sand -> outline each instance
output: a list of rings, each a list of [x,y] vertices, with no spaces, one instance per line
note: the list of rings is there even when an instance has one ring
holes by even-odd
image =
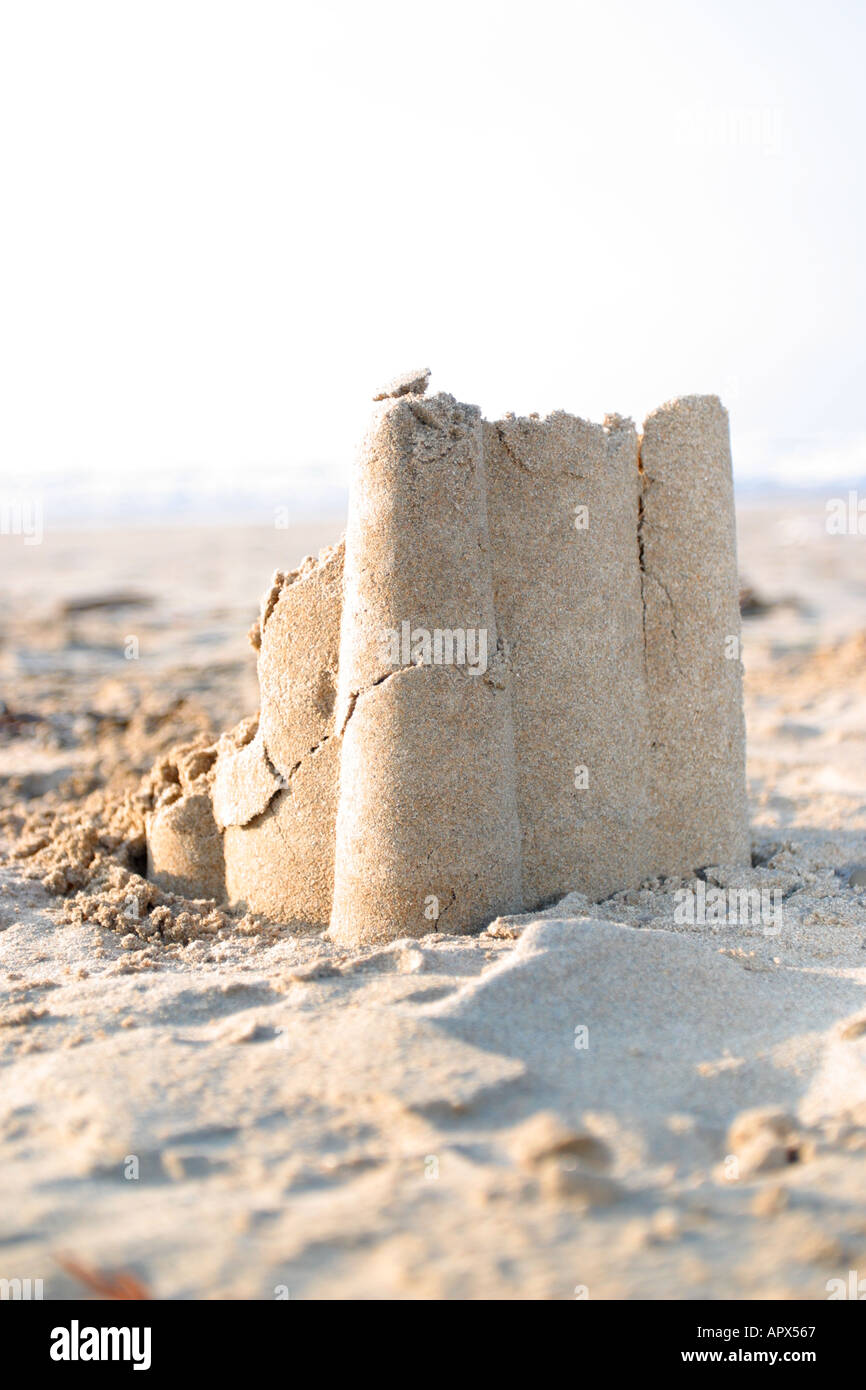
[[[649,793],[652,870],[658,873],[685,873],[709,862],[748,863],[748,826],[740,810],[745,800],[745,758],[741,684],[741,646],[735,523],[727,413],[717,397],[695,396],[658,408],[646,420],[641,445],[642,487],[640,531],[650,757]]]
[[[520,842],[510,681],[490,666],[435,662],[432,643],[436,631],[483,633],[485,657],[498,651],[480,411],[443,393],[435,396],[403,395],[381,402],[362,447],[350,496],[336,719],[343,736],[334,860],[335,872],[330,934],[345,944],[481,928],[496,912],[522,907]],[[420,662],[383,642],[383,634],[402,634],[405,623],[409,635],[422,633]]]
[[[558,411],[548,418],[507,418],[485,427],[495,598],[511,661],[525,905],[534,908],[577,888],[593,897],[640,883],[653,866],[654,848],[649,842],[649,737],[640,573],[638,438],[632,422],[611,418],[603,427]]]
[[[709,865],[746,866],[749,856],[735,523],[727,411],[717,397],[691,396],[669,402],[649,415],[640,440],[632,421],[613,414],[597,425],[564,412],[483,422],[480,410],[445,393],[427,396],[427,371],[399,376],[381,391],[355,463],[345,538],[291,572],[276,569],[249,636],[258,656],[260,712],[210,745],[186,744],[173,751],[144,790],[147,878],[162,888],[261,914],[277,925],[326,927],[345,946],[427,934],[432,922],[453,932],[480,930],[497,913],[541,908],[576,890],[595,902],[659,874],[698,874]]]
[[[827,1298],[828,1282],[866,1268],[863,1168],[866,1132],[866,873],[866,646],[864,538],[827,536],[820,502],[740,508],[740,574],[767,608],[744,622],[752,869],[707,871],[700,892],[743,886],[782,896],[782,922],[684,922],[680,881],[656,882],[591,903],[576,893],[542,912],[500,917],[477,935],[438,933],[359,947],[276,929],[261,916],[194,901],[144,880],[142,777],[179,742],[192,748],[177,777],[207,777],[198,753],[256,703],[255,655],[246,641],[263,573],[288,569],[339,533],[333,520],[299,531],[58,533],[25,552],[3,537],[5,606],[0,611],[0,672],[3,676],[0,892],[0,1163],[0,1278],[43,1278],[49,1299],[87,1293],[70,1267],[131,1272],[158,1298]],[[138,604],[69,607],[111,592]]]

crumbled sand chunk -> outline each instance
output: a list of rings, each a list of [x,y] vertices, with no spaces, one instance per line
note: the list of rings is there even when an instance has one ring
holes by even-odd
[[[397,376],[375,394],[373,399],[377,402],[390,398],[397,398],[408,394],[423,395],[426,391],[431,373],[429,367],[418,371],[410,371]]]

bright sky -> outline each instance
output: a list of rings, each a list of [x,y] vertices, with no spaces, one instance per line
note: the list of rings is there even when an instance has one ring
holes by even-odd
[[[675,394],[716,390],[731,408],[736,466],[741,475],[792,465],[806,478],[866,473],[864,195],[866,8],[861,0],[573,0],[458,0],[432,4],[189,0],[7,0],[0,12],[0,371],[0,450],[6,475],[32,480],[86,472],[97,487],[134,487],[145,472],[195,471],[215,490],[266,474],[343,483],[375,386],[402,368],[431,365],[434,387],[480,404],[487,415],[562,407],[598,420],[609,409],[636,417]]]

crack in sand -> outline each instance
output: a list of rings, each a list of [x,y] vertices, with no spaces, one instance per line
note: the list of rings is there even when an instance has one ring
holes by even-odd
[[[644,529],[646,517],[645,495],[655,481],[645,473],[639,447],[638,456],[638,468],[641,481],[641,487],[638,497],[638,511],[637,534],[644,661],[645,670],[648,664],[647,617],[647,601],[646,584],[649,579],[657,584],[664,594],[670,610],[670,620],[669,629],[673,644],[671,655],[677,670],[682,673],[678,656],[678,646],[679,638],[676,625],[676,609],[668,587],[658,575],[647,567],[645,550]]]
[[[384,674],[362,690],[350,692],[347,707],[347,711],[338,735],[343,736],[359,700],[376,688],[391,679],[402,671],[416,669],[410,665]]]

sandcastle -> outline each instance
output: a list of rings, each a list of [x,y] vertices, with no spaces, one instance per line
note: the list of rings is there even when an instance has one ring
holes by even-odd
[[[600,426],[564,413],[484,422],[477,407],[427,392],[428,371],[400,377],[381,393],[355,471],[345,540],[290,573],[277,572],[251,636],[258,653],[261,710],[209,748],[180,748],[154,770],[147,826],[149,874],[164,888],[239,905],[289,927],[323,927],[344,943],[478,929],[499,913],[536,909],[576,890],[596,900],[658,875],[689,874],[706,865],[749,863],[734,509],[727,414],[716,396],[681,397],[649,415],[640,439],[631,420],[612,414]]]

